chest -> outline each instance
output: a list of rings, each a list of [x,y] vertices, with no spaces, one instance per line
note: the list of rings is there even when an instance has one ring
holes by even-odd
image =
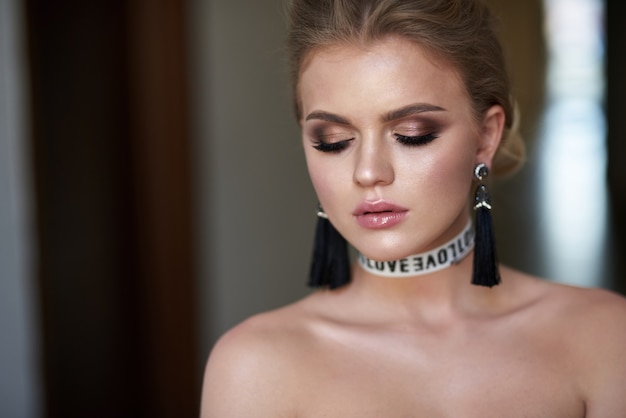
[[[558,339],[487,338],[483,341],[477,336],[448,341],[435,338],[388,338],[380,343],[363,338],[328,346],[318,358],[313,360],[305,382],[300,382],[307,395],[300,404],[305,413],[297,416],[326,417],[430,417],[512,417],[584,417],[584,405],[580,397],[566,346],[559,343]]]

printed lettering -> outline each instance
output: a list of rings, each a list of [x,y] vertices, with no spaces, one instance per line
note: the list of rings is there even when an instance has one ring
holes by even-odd
[[[426,268],[429,269],[433,267],[436,267],[437,264],[434,257],[431,255],[429,255],[427,261]]]
[[[417,257],[416,259],[415,257],[414,268],[416,272],[418,272],[424,270],[423,259],[422,257]]]
[[[463,237],[466,246],[469,246],[473,236],[473,234],[472,230],[470,230],[466,232]]]
[[[451,244],[447,247],[452,251],[453,260],[456,260],[457,258],[457,252],[455,244],[453,244],[455,243]]]

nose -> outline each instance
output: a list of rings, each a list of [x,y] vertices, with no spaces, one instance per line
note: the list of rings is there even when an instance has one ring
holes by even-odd
[[[364,187],[369,187],[377,185],[384,185],[391,184],[394,180],[394,171],[392,163],[387,150],[382,146],[377,146],[373,144],[368,144],[362,143],[357,155],[357,159],[353,175],[353,181],[357,184]]]

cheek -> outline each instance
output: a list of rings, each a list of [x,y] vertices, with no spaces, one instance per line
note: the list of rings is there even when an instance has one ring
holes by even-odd
[[[474,159],[472,154],[469,150],[466,152],[452,152],[442,159],[433,167],[432,186],[436,188],[442,198],[440,200],[442,204],[453,204],[466,206],[472,185]]]
[[[337,178],[334,174],[332,165],[326,164],[317,156],[313,154],[314,151],[307,150],[305,154],[309,176],[317,196],[322,206],[327,207],[327,205],[333,201],[332,197],[337,193],[335,189],[338,182],[332,180]]]
[[[326,178],[320,170],[316,170],[314,166],[309,165],[309,174],[315,191],[320,201],[320,203],[328,199],[324,198],[331,192],[330,187],[327,183]]]
[[[452,187],[455,185],[461,187],[471,181],[473,168],[473,158],[471,158],[469,154],[457,153],[450,153],[446,158],[442,158],[434,167],[433,171],[436,175],[435,177],[442,186],[448,184]]]
[[[404,178],[407,182],[407,188],[423,193],[419,199],[426,199],[429,208],[439,210],[448,210],[466,204],[471,189],[474,158],[470,150],[460,147],[450,148],[446,147],[441,149],[424,159],[420,159],[419,164],[415,164],[410,161],[403,162]]]

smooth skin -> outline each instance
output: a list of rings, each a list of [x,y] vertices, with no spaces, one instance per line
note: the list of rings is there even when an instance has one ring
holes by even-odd
[[[352,283],[335,291],[322,290],[284,308],[254,316],[225,334],[214,347],[206,368],[202,402],[202,418],[305,417],[369,418],[392,417],[551,417],[625,418],[626,412],[626,302],[622,297],[603,290],[582,289],[543,281],[501,266],[502,284],[491,289],[470,285],[472,262],[471,255],[458,264],[435,273],[408,279],[378,278],[354,266]],[[334,225],[359,251],[376,260],[395,259],[434,248],[460,232],[468,219],[473,166],[481,161],[490,165],[502,135],[505,114],[495,105],[477,120],[455,69],[407,40],[391,37],[366,46],[339,45],[316,51],[309,57],[301,72],[299,95],[301,101],[303,142],[311,179],[320,200]],[[363,202],[387,201],[407,210],[401,223],[388,228],[365,228],[355,221],[354,209]]]

